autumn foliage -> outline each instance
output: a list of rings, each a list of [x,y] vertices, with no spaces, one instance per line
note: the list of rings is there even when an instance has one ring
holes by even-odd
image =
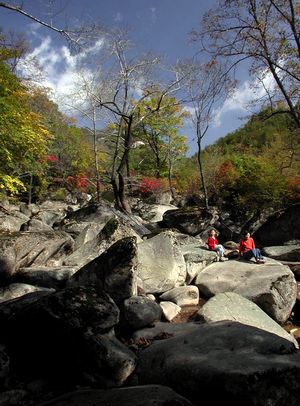
[[[145,197],[158,192],[162,191],[164,186],[162,181],[163,180],[152,177],[144,177],[141,181],[139,185],[139,191],[141,195]]]

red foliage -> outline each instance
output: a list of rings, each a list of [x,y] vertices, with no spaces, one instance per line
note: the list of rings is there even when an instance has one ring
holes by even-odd
[[[290,179],[289,178],[287,185],[287,193],[290,199],[296,201],[300,201],[300,177],[294,177]]]
[[[66,178],[67,182],[73,186],[74,187],[81,190],[81,191],[85,191],[85,190],[89,184],[87,176],[83,174],[80,174],[75,176],[69,176]]]
[[[49,162],[58,162],[58,157],[56,155],[52,154],[53,155],[48,155],[46,156],[46,160]]]
[[[163,186],[163,182],[159,179],[151,177],[144,177],[141,182],[139,186],[139,190],[142,195],[148,195],[152,193],[158,192],[158,191],[162,190]]]
[[[231,161],[229,159],[222,164],[220,166],[218,170],[218,177],[222,179],[227,177],[229,172],[233,169],[233,165]]]

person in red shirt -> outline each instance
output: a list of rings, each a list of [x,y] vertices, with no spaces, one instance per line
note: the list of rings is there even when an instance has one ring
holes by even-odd
[[[239,258],[241,258],[247,260],[251,260],[251,258],[255,257],[256,263],[263,263],[265,262],[261,253],[260,249],[256,248],[255,245],[253,238],[251,237],[249,232],[244,232],[244,236],[240,242],[239,249]]]
[[[210,250],[215,251],[217,254],[216,260],[219,261],[224,261],[228,259],[224,256],[225,252],[223,245],[219,244],[218,240],[216,236],[216,232],[214,229],[210,230],[210,231],[207,243]]]

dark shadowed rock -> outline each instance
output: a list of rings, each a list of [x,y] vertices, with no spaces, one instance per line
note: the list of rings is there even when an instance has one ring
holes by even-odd
[[[196,235],[200,233],[208,227],[213,219],[213,215],[204,208],[194,207],[193,208],[183,209],[167,210],[163,215],[163,224],[165,227],[174,228],[178,229],[180,232],[185,233],[191,235]]]
[[[121,312],[121,318],[134,330],[135,330],[151,325],[156,321],[160,320],[162,315],[162,311],[158,303],[146,297],[138,296],[132,296],[124,301]]]
[[[156,341],[140,353],[137,374],[139,384],[162,384],[170,387],[199,406],[203,403],[203,399],[209,399],[209,404],[216,405],[222,400],[222,404],[227,404],[233,406],[247,405],[252,406],[299,406],[300,388],[300,353],[295,349],[294,344],[278,336],[251,326],[246,326],[236,322],[224,321],[199,325],[198,329],[166,340]]]
[[[6,343],[11,360],[12,371],[19,373],[26,379],[44,377],[58,382],[62,379],[67,382],[82,378],[84,371],[83,365],[88,364],[95,358],[95,354],[86,342],[85,334],[101,335],[110,332],[117,323],[119,318],[119,310],[113,301],[105,292],[97,290],[91,287],[72,287],[40,298],[14,311],[2,312],[3,328],[0,332],[0,342]],[[5,308],[5,304],[1,304],[0,308]]]
[[[297,204],[284,211],[277,212],[268,218],[268,219],[254,234],[254,239],[258,242],[263,246],[281,245],[288,241],[295,239],[300,239],[300,204]]]
[[[25,295],[29,293],[40,291],[45,291],[51,293],[55,290],[55,289],[36,286],[31,285],[23,283],[12,283],[7,286],[0,288],[0,303],[3,302],[11,300]]]
[[[69,266],[45,267],[39,266],[41,267],[35,267],[21,268],[18,272],[14,274],[12,278],[12,282],[25,283],[37,286],[57,289],[61,289],[65,287],[66,283],[75,272],[76,271],[74,268]]]
[[[117,241],[108,250],[92,261],[87,264],[72,276],[68,283],[69,286],[74,286],[83,285],[88,286],[90,285],[102,288],[118,303],[131,296],[135,295],[137,292],[137,275],[136,271],[137,267],[137,245],[135,237],[128,237]]]
[[[179,395],[171,389],[167,387],[159,385],[145,385],[141,386],[137,386],[111,389],[105,391],[101,390],[83,390],[66,394],[50,401],[41,403],[35,406],[98,406],[170,406],[192,406],[191,402]]]
[[[1,386],[1,380],[7,376],[9,372],[9,364],[10,362],[8,354],[6,349],[1,343],[0,346],[0,388]]]

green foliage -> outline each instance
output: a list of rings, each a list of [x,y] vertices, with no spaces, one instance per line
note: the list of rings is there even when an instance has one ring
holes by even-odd
[[[59,188],[57,189],[51,193],[51,199],[58,201],[65,201],[67,194],[66,189],[64,188]]]
[[[226,180],[228,187],[224,194],[228,193],[228,201],[231,201],[238,211],[243,212],[251,212],[258,208],[262,209],[271,206],[275,207],[279,205],[284,197],[285,189],[285,178],[278,172],[274,166],[250,155],[240,155],[232,159],[232,167],[227,171]]]
[[[79,128],[74,125],[74,120],[67,117],[60,112],[57,105],[48,99],[42,89],[34,89],[31,104],[32,109],[43,116],[45,125],[54,137],[49,146],[48,154],[46,158],[46,162],[48,166],[47,171],[47,178],[50,183],[56,179],[61,179],[61,183],[66,185],[66,181],[68,177],[78,178],[84,176],[89,177],[91,172],[92,154],[91,145],[88,141],[88,135],[85,130]],[[80,185],[77,187],[80,189]]]
[[[199,172],[197,164],[196,157],[190,158],[182,158],[178,163],[178,165],[174,172],[174,184],[176,191],[180,194],[189,196],[198,195],[200,190],[200,181]]]
[[[160,91],[156,96],[146,97],[143,101],[139,103],[135,119],[139,121],[142,116],[144,118],[134,131],[134,140],[140,143],[141,147],[132,149],[130,158],[131,170],[133,172],[156,177],[167,177],[171,168],[180,157],[184,156],[187,151],[186,137],[179,134],[179,129],[183,127],[184,120],[188,114],[182,110],[175,97],[164,97],[163,100]],[[156,110],[157,105],[161,107]]]
[[[31,111],[30,106],[30,100],[31,96],[26,88],[19,80],[6,64],[7,60],[15,54],[5,49],[0,49],[0,188],[6,190],[11,195],[17,193],[25,189],[24,182],[19,176],[28,173],[43,173],[43,158],[46,154],[50,135],[43,124],[41,116]]]
[[[281,207],[295,200],[298,195],[297,189],[300,170],[300,146],[298,133],[294,127],[294,123],[289,114],[281,114],[267,109],[250,118],[243,127],[219,140],[215,144],[208,147],[204,150],[205,162],[205,172],[210,176],[209,189],[211,203],[225,205],[241,215],[249,214],[267,207]]]

